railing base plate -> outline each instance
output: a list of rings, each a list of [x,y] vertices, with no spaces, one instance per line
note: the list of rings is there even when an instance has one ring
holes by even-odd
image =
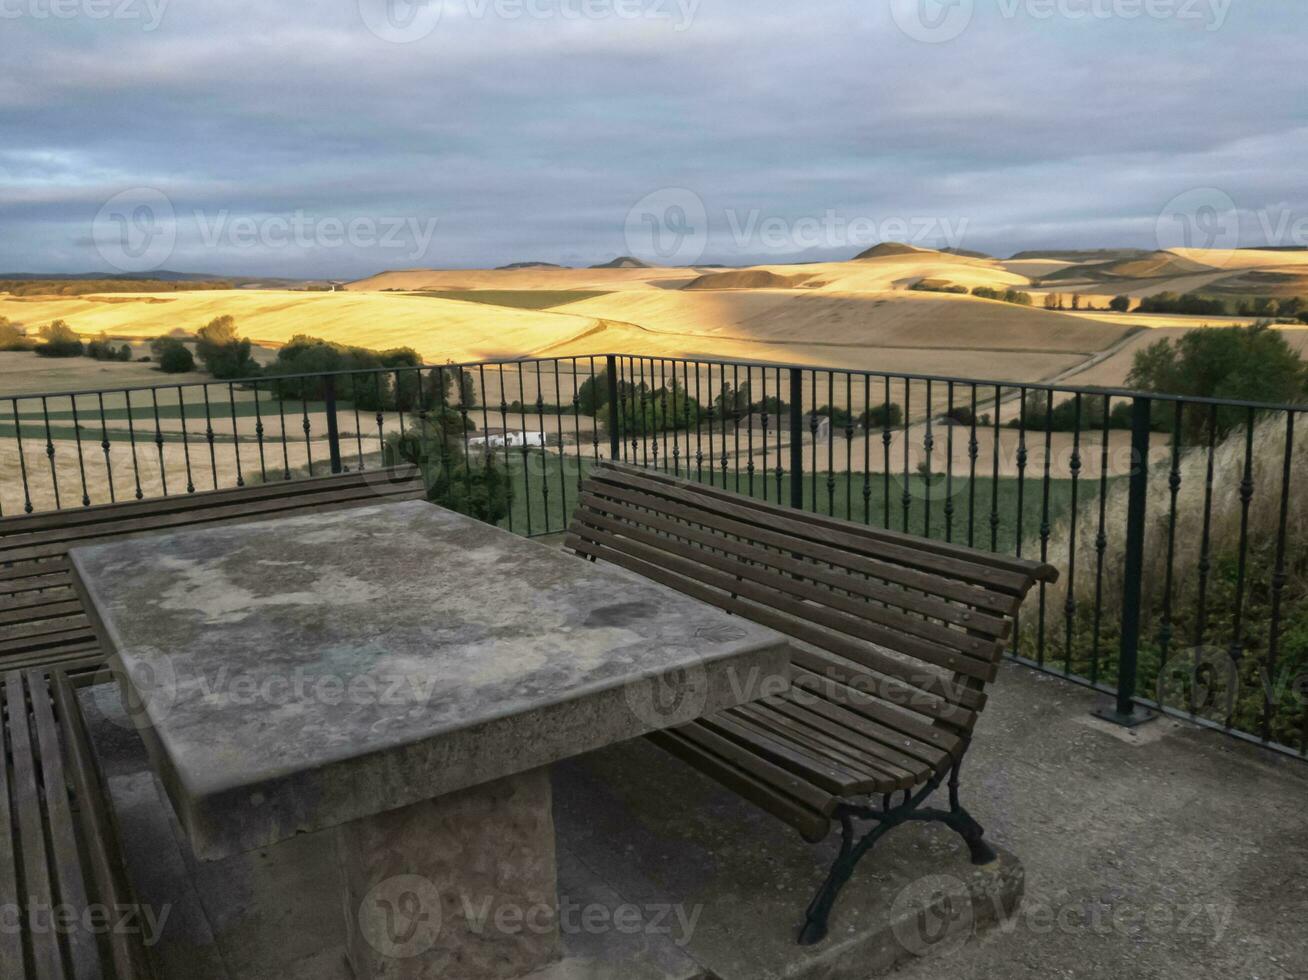
[[[1130,713],[1123,713],[1119,711],[1114,701],[1093,710],[1091,714],[1095,717],[1125,728],[1136,728],[1159,717],[1157,712],[1136,705]]]

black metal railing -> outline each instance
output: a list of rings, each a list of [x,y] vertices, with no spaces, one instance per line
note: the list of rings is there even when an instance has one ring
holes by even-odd
[[[1308,474],[1308,445],[1295,434],[1308,407],[1187,398],[1122,390],[753,362],[599,354],[0,397],[0,514],[9,515],[378,468],[401,457],[425,464],[437,498],[533,537],[563,531],[585,474],[599,459],[620,459],[784,504],[908,533],[1051,562],[1063,572],[1057,585],[1042,585],[1024,607],[1009,651],[1012,658],[1112,695],[1105,716],[1130,725],[1155,710],[1184,717],[1302,758],[1308,755],[1308,498],[1294,492]]]

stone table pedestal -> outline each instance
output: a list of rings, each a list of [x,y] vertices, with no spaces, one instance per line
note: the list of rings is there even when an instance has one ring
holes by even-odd
[[[334,831],[343,889],[349,961],[358,979],[430,980],[453,977],[517,978],[547,965],[560,956],[554,831],[548,770],[540,769],[348,823]]]

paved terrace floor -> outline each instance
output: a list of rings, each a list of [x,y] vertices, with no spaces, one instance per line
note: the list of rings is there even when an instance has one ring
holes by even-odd
[[[1308,766],[1184,723],[1161,719],[1128,734],[1087,717],[1097,697],[1063,681],[1010,664],[995,687],[964,770],[967,804],[995,840],[1019,855],[1026,868],[1026,893],[1021,912],[1008,924],[954,950],[903,966],[896,977],[964,980],[1007,977],[1240,978],[1263,980],[1308,976]]]
[[[1098,697],[1087,690],[1015,665],[1005,665],[964,768],[964,800],[995,842],[1022,859],[1027,889],[1019,914],[959,946],[949,942],[893,971],[894,980],[1103,977],[1191,980],[1210,977],[1272,980],[1308,975],[1308,766],[1172,719],[1157,720],[1131,734],[1089,717]],[[750,902],[764,929],[791,935],[800,909],[833,851],[833,839],[823,845],[809,882],[792,838],[776,821],[714,803],[713,790],[690,785],[703,777],[667,768],[653,746],[623,757],[599,753],[556,774],[556,804],[561,836],[586,839],[587,860],[658,881],[670,895],[695,891],[703,874],[673,848],[653,847],[643,821],[661,828],[691,825],[691,818],[666,815],[687,798],[710,810],[698,823],[714,824],[729,812],[746,827],[687,830],[686,837],[705,863],[763,862],[768,870],[750,876],[751,892],[734,894],[729,886],[715,895],[722,902]],[[927,877],[970,871],[958,842],[943,828],[912,825],[894,830],[859,869],[860,885],[903,890],[905,864]],[[882,849],[911,848],[912,857],[887,861]],[[696,943],[742,941],[696,934]]]

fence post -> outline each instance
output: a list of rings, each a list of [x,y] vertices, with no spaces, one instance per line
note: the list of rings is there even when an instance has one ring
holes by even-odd
[[[803,398],[803,370],[798,367],[789,368],[790,384],[789,425],[791,434],[790,459],[790,507],[803,510],[803,448],[802,444],[803,422],[802,402]]]
[[[609,354],[606,361],[607,385],[607,394],[609,410],[610,446],[611,461],[619,461],[621,453],[620,411],[619,400],[619,392],[617,370],[617,359],[615,355]]]
[[[1141,600],[1144,556],[1152,399],[1142,396],[1133,396],[1131,415],[1131,460],[1125,548],[1123,559],[1124,576],[1117,690],[1114,703],[1102,707],[1093,712],[1096,716],[1125,727],[1134,727],[1155,718],[1155,713],[1135,704],[1138,676],[1138,653],[1141,628]]]
[[[324,378],[324,395],[330,458],[330,470],[332,474],[339,474],[343,472],[337,411],[335,376],[327,374]]]

